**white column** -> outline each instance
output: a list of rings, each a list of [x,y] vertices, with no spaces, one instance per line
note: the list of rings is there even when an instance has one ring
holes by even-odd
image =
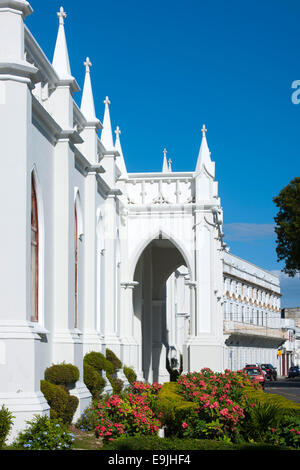
[[[54,149],[53,156],[54,190],[54,208],[53,241],[54,250],[53,263],[54,267],[53,292],[53,316],[54,326],[52,356],[52,363],[58,363],[65,362],[74,364],[80,370],[80,378],[75,389],[70,392],[79,398],[79,404],[73,419],[77,420],[80,415],[89,404],[91,396],[83,381],[83,357],[82,332],[79,328],[75,328],[75,265],[74,232],[75,221],[74,212],[74,191],[75,187],[74,178],[75,164],[75,155],[73,150],[73,100],[72,91],[74,87],[74,79],[71,78],[60,82],[51,96],[51,104],[53,111],[53,116],[62,128],[62,134]],[[78,310],[79,315],[78,326],[83,327],[83,311]],[[84,297],[84,284],[81,284],[81,293]],[[85,268],[81,265],[80,270]]]
[[[98,315],[97,308],[97,289],[101,289],[97,284],[99,277],[97,274],[97,265],[102,255],[97,252],[98,248],[97,231],[97,214],[96,201],[97,187],[96,172],[90,169],[85,178],[84,195],[84,233],[83,237],[84,241],[84,285],[83,322],[82,326],[83,332],[83,354],[90,351],[102,351],[102,344],[97,315]],[[97,131],[99,124],[95,119],[95,122],[88,123],[82,132],[81,136],[84,142],[78,146],[91,165],[95,165],[98,163],[97,150]]]
[[[104,239],[105,248],[103,261],[104,265],[104,272],[105,272],[103,280],[104,288],[104,296],[103,303],[105,319],[104,343],[108,348],[113,350],[120,357],[120,341],[117,335],[117,319],[116,298],[115,294],[116,286],[116,217],[116,209],[115,194],[110,194],[107,198],[104,205]]]
[[[0,117],[1,139],[1,176],[0,193],[1,233],[0,256],[1,261],[0,276],[1,293],[0,320],[0,407],[4,404],[15,416],[13,429],[8,442],[14,438],[18,431],[26,426],[25,421],[31,419],[36,414],[49,414],[49,407],[40,389],[41,370],[44,364],[44,357],[47,353],[38,333],[40,325],[30,322],[30,263],[31,211],[31,169],[28,162],[28,155],[30,150],[31,128],[32,124],[31,113],[32,105],[30,89],[37,69],[24,60],[24,18],[33,11],[28,2],[20,0],[16,1],[0,0]]]
[[[187,342],[188,350],[189,367],[191,371],[198,370],[204,367],[208,367],[216,371],[222,371],[224,362],[223,355],[223,318],[221,301],[223,290],[223,270],[220,245],[218,234],[212,211],[199,209],[195,211],[195,229],[196,287],[196,306],[192,326],[192,335]]]

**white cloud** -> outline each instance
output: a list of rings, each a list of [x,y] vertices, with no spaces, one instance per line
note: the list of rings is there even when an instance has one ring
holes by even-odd
[[[282,295],[281,304],[282,308],[300,307],[300,276],[290,277],[285,273],[279,270],[273,270],[269,272],[271,272],[279,277],[280,281],[281,291]]]
[[[275,239],[274,224],[268,224],[246,223],[230,223],[223,225],[223,229],[225,236],[225,240],[232,241],[251,241],[258,240]]]

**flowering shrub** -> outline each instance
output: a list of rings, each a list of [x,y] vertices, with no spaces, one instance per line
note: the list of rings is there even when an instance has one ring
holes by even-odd
[[[155,382],[151,384],[146,383],[137,381],[134,381],[132,385],[132,389],[133,393],[140,394],[145,394],[148,396],[152,395],[150,394],[157,395],[160,390],[162,386],[159,383]]]
[[[146,393],[140,395],[133,393],[129,393],[121,398],[117,395],[111,396],[105,401],[99,403],[94,407],[94,411],[98,419],[98,423],[95,430],[96,436],[103,438],[104,441],[110,441],[125,434],[130,436],[138,434],[149,435],[156,434],[161,424],[149,405],[150,401]]]
[[[241,426],[245,417],[248,412],[256,404],[249,401],[243,390],[244,386],[258,386],[253,384],[246,374],[239,372],[234,372],[227,370],[223,373],[214,373],[209,368],[204,368],[198,373],[190,373],[184,376],[179,377],[178,382],[182,394],[187,400],[195,402],[198,406],[189,421],[182,423],[183,435],[187,437],[213,437],[222,440],[227,439],[238,440],[240,436]]]
[[[275,445],[284,445],[292,447],[300,450],[300,418],[295,416],[284,416],[280,422],[276,427],[268,427],[265,433],[264,440],[269,442]]]
[[[133,394],[143,396],[145,400],[152,410],[155,406],[155,403],[157,399],[159,391],[161,390],[162,386],[162,385],[156,382],[150,384],[138,381],[134,381],[132,385],[131,386],[131,391]]]
[[[67,450],[72,448],[75,439],[73,434],[68,431],[68,427],[61,420],[53,419],[49,419],[48,416],[36,416],[32,421],[27,421],[28,427],[22,432],[18,436],[12,447],[20,449],[26,450]]]

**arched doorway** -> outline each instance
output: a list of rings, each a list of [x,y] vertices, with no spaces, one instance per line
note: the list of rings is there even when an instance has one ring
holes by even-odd
[[[170,277],[179,267],[183,266],[187,267],[187,263],[184,256],[170,239],[164,237],[160,234],[158,238],[152,240],[145,248],[141,254],[136,265],[134,276],[134,281],[139,282],[139,287],[134,290],[133,299],[134,313],[140,322],[141,328],[142,350],[142,367],[144,379],[149,382],[153,382],[157,381],[161,383],[171,380],[166,365],[167,356],[174,345],[170,343],[170,338],[174,336],[170,334],[169,328],[173,328],[172,323],[168,322],[167,309],[167,282]],[[175,297],[168,300],[168,304],[175,301]]]

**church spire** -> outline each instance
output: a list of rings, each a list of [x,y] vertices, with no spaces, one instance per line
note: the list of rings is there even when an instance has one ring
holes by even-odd
[[[107,150],[114,150],[114,146],[113,142],[112,131],[110,116],[109,107],[110,101],[107,95],[105,101],[104,99],[105,109],[103,121],[103,127],[101,137],[101,141],[104,146]]]
[[[55,49],[52,64],[58,75],[60,79],[72,79],[68,51],[64,27],[64,21],[67,15],[62,6],[61,5],[59,13],[58,11],[57,15],[59,19],[59,26]]]
[[[166,155],[167,153],[166,147],[165,149],[164,147],[163,153],[164,155],[163,160],[163,164],[162,171],[163,173],[167,173],[169,172],[169,168]]]
[[[80,108],[83,114],[89,122],[98,122],[98,119],[96,118],[95,111],[94,101],[91,82],[90,72],[90,68],[92,64],[90,61],[89,57],[87,57],[84,65],[86,69],[85,78],[82,96],[81,104]]]
[[[202,134],[202,140],[199,152],[196,168],[196,173],[200,173],[199,172],[204,165],[209,172],[212,163],[211,160],[210,153],[207,142],[206,138],[206,134],[207,130],[204,124],[201,130]]]
[[[119,126],[117,126],[115,132],[116,136],[115,143],[115,149],[118,151],[119,155],[117,158],[117,164],[121,172],[121,176],[127,176],[127,171],[124,158],[122,149],[120,139],[121,130],[120,130]]]

